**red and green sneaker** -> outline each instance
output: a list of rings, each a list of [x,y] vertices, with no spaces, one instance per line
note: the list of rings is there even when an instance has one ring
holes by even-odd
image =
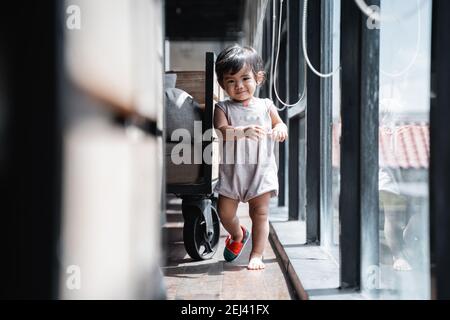
[[[243,238],[241,242],[233,241],[232,240],[230,235],[227,237],[225,242],[224,257],[227,262],[231,262],[239,257],[250,236],[250,232],[245,228],[241,226],[243,233]]]

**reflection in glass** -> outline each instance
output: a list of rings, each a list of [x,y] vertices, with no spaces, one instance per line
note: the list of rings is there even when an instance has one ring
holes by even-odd
[[[330,249],[336,261],[339,261],[339,206],[340,184],[340,138],[341,132],[340,103],[340,77],[337,75],[333,77],[333,89],[332,112],[333,116],[332,135],[332,192],[333,214],[333,229],[332,242],[333,246]],[[333,10],[333,71],[340,63],[340,0],[334,1]]]
[[[430,295],[429,288],[428,209],[429,128],[428,123],[430,97],[431,0],[381,0],[381,13],[399,19],[389,19],[381,22],[380,39],[380,80],[379,181],[380,227],[379,299],[428,299]]]

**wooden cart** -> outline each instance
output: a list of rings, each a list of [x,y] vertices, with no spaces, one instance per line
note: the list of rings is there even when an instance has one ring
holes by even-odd
[[[223,98],[223,92],[215,78],[214,64],[215,58],[214,53],[206,52],[205,71],[184,71],[167,73],[176,73],[177,79],[175,87],[183,90],[190,94],[201,108],[201,120],[203,137],[201,143],[201,163],[193,164],[174,164],[170,157],[174,142],[167,136],[166,143],[166,191],[173,194],[182,199],[182,212],[184,221],[183,236],[184,244],[187,252],[193,259],[198,260],[210,259],[216,253],[220,234],[220,223],[217,211],[217,197],[214,193],[214,187],[218,180],[219,160],[219,141],[213,129],[213,118],[215,101]],[[203,154],[211,152],[211,161],[205,161]]]

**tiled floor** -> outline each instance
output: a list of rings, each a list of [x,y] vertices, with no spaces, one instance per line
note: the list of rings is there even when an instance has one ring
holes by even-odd
[[[234,263],[226,263],[223,258],[224,241],[227,234],[222,227],[218,251],[214,257],[210,260],[198,262],[191,259],[186,253],[182,242],[170,243],[167,251],[168,257],[168,264],[162,268],[166,287],[167,299],[171,300],[175,299],[184,300],[190,299],[223,300],[287,300],[291,298],[285,278],[277,261],[276,256],[269,243],[267,245],[264,260],[266,266],[265,270],[251,271],[246,268],[251,248],[251,238],[241,255]],[[248,206],[242,203],[237,211],[243,225],[250,228],[252,223],[248,216]]]

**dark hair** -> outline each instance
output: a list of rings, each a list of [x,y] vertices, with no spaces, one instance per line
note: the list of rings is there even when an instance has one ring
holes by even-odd
[[[262,58],[258,54],[254,48],[246,46],[242,47],[236,44],[225,49],[221,52],[217,58],[215,65],[216,74],[218,79],[218,83],[222,85],[223,78],[225,74],[229,73],[233,75],[241,70],[245,65],[249,66],[256,77],[259,72],[264,72],[264,68]]]

